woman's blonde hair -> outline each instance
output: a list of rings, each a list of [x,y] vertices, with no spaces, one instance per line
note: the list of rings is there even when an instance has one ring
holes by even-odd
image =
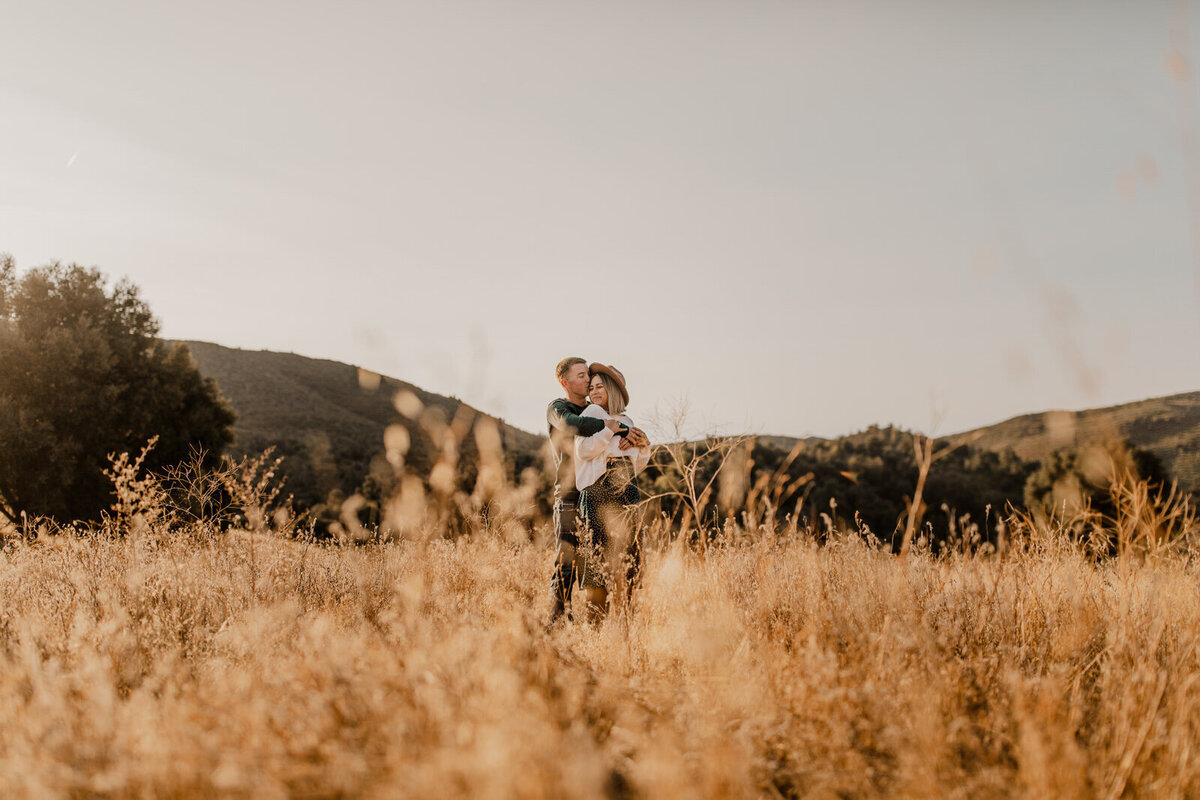
[[[623,413],[626,409],[626,404],[624,398],[624,394],[617,384],[615,380],[606,374],[599,372],[595,372],[592,376],[593,379],[599,377],[606,391],[607,399],[607,406],[606,410],[610,415],[615,416]]]

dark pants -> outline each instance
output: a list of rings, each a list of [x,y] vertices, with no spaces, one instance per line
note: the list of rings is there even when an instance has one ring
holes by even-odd
[[[555,501],[553,512],[553,522],[556,534],[557,553],[552,578],[552,593],[554,600],[552,620],[557,619],[569,608],[574,586],[578,578],[578,571],[576,567],[576,551],[579,547],[578,528],[578,492],[574,491]]]

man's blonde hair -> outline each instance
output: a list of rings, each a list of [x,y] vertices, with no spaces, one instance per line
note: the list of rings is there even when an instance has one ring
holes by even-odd
[[[585,359],[577,357],[567,357],[559,362],[556,369],[556,376],[559,381],[563,380],[568,370],[573,366],[577,364],[588,364]]]

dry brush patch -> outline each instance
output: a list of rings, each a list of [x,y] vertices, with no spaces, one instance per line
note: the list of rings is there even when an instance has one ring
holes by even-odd
[[[674,542],[651,552],[635,603],[596,626],[572,623],[547,630],[550,548],[484,536],[351,547],[318,546],[238,531],[184,537],[66,535],[7,545],[0,560],[0,789],[4,796],[612,797],[640,795],[846,797],[1175,797],[1200,795],[1200,685],[1196,639],[1200,626],[1196,568],[1188,556],[1098,563],[1066,543],[1012,550],[1003,556],[893,557],[852,536],[837,536],[819,548],[805,534],[742,536],[700,554]]]

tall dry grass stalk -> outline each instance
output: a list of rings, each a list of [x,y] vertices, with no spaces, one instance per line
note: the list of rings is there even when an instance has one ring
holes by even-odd
[[[546,629],[551,546],[487,535],[338,547],[312,545],[258,533],[191,526],[186,534],[157,530],[142,508],[139,527],[119,537],[82,533],[7,542],[0,559],[0,795],[7,797],[637,797],[1183,797],[1200,795],[1200,604],[1195,557],[1185,536],[1173,546],[1097,562],[1061,531],[1030,519],[1002,555],[933,557],[919,546],[900,560],[846,534],[819,546],[804,532],[736,529],[701,553],[665,538],[649,554],[634,605],[595,626],[572,624]]]

